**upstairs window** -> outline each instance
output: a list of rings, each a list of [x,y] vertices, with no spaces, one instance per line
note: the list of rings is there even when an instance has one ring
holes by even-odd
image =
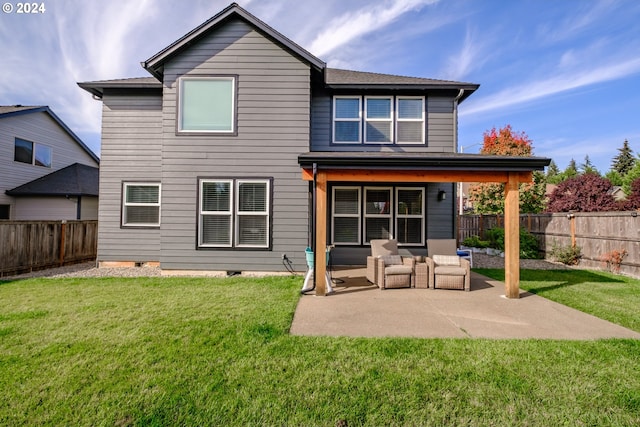
[[[361,119],[361,102],[360,97],[336,97],[334,100],[334,117],[333,126],[334,142],[339,143],[360,143],[361,139],[360,135]]]
[[[425,144],[425,96],[334,96],[333,101],[333,143],[340,144]]]
[[[124,182],[123,188],[122,226],[126,227],[130,226],[137,227],[160,227],[160,183],[128,183]]]
[[[15,138],[14,157],[14,161],[29,164],[51,168],[52,164],[52,151],[51,147],[18,138]]]
[[[178,132],[183,133],[223,133],[227,134],[235,132],[235,112],[236,108],[235,93],[235,87],[236,81],[235,77],[181,77],[179,85]]]

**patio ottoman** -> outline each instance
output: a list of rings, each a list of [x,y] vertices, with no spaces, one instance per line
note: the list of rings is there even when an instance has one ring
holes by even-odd
[[[428,265],[425,263],[417,263],[415,267],[415,288],[426,289],[428,288],[428,278],[429,280],[428,271]]]

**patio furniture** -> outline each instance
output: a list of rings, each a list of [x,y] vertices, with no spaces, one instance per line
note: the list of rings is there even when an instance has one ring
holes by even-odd
[[[402,257],[399,255],[387,255],[376,258],[376,268],[377,276],[376,283],[381,290],[389,288],[410,287],[414,287],[414,266],[415,260],[411,257]]]
[[[429,287],[433,289],[439,288],[446,289],[457,289],[470,291],[470,264],[468,260],[455,255],[440,255],[436,254],[427,259],[429,266]]]
[[[424,289],[429,288],[429,270],[427,262],[417,262],[414,267],[415,283],[415,288]]]
[[[374,239],[370,241],[372,254],[367,257],[367,269],[366,276],[368,281],[377,285],[382,289],[393,287],[412,287],[414,284],[413,267],[416,261],[411,257],[403,257],[398,254],[397,240],[393,239]]]

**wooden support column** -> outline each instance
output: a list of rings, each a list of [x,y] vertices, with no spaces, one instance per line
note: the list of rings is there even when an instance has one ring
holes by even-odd
[[[326,268],[326,254],[327,218],[327,174],[323,171],[318,171],[316,178],[316,209],[315,214],[316,218],[315,237],[315,246],[314,250],[315,254],[315,282],[316,296],[325,296],[327,293],[325,278]]]
[[[519,248],[520,244],[519,239],[519,176],[515,173],[510,173],[509,178],[505,186],[505,207],[504,211],[505,217],[505,294],[507,298],[519,298],[519,281],[520,269]]]

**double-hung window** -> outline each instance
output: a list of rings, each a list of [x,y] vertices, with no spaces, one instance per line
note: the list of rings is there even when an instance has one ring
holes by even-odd
[[[267,179],[201,179],[199,187],[200,199],[198,246],[203,247],[222,248],[226,247],[251,248],[268,248],[270,244],[270,217],[271,181]]]
[[[365,97],[365,143],[384,144],[388,144],[393,142],[393,97]]]
[[[333,139],[335,143],[361,143],[361,138],[360,134],[361,130],[361,101],[360,97],[335,97],[333,108],[334,115],[333,119]]]
[[[367,244],[374,239],[386,239],[393,238],[397,239],[399,244],[411,246],[423,246],[425,241],[425,187],[409,187],[333,186],[332,190],[331,231],[331,243],[338,245],[358,245]]]
[[[145,227],[160,227],[161,186],[160,183],[139,183],[125,182],[123,185],[122,226]]]
[[[14,153],[14,161],[29,164],[51,168],[52,164],[52,151],[51,147],[29,141],[19,138],[15,138]]]
[[[396,140],[398,144],[424,143],[424,97],[396,97],[396,104],[397,117],[396,130]]]
[[[236,78],[232,76],[217,76],[215,77],[183,77],[179,79],[179,95],[178,124],[177,128],[179,133],[193,133],[226,134],[234,133],[236,129],[236,103],[235,94]]]

